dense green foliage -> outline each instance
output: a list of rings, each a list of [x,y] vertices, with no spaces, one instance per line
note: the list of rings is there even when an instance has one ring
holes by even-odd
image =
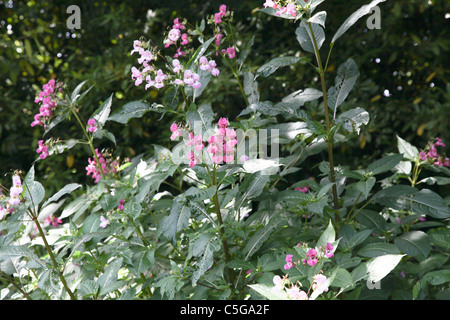
[[[449,299],[449,170],[443,142],[450,143],[448,124],[450,93],[445,53],[448,49],[448,31],[442,27],[448,18],[443,1],[371,1],[381,6],[381,29],[366,29],[365,19],[346,20],[353,11],[367,17],[360,1],[349,2],[313,0],[306,7],[297,0],[298,20],[277,16],[269,9],[261,10],[263,1],[223,1],[233,13],[222,26],[226,44],[236,47],[236,59],[219,53],[213,42],[214,15],[222,3],[211,1],[147,1],[80,2],[82,25],[80,30],[66,29],[67,5],[61,1],[10,1],[1,3],[0,73],[2,89],[0,104],[0,184],[4,186],[0,210],[13,201],[13,192],[21,191],[13,212],[3,213],[0,223],[1,298],[10,299],[228,299],[292,299],[292,292],[272,291],[276,277],[286,275],[292,284],[299,280],[312,299]],[[189,164],[177,162],[175,145],[186,151],[187,135],[179,141],[171,137],[173,122],[187,132],[197,120],[202,130],[216,130],[227,117],[227,126],[239,132],[267,131],[272,138],[279,129],[279,160],[253,159],[236,164],[222,164],[191,156]],[[200,73],[201,91],[177,84],[145,90],[130,78],[137,57],[129,54],[136,39],[147,39],[137,46],[158,46],[166,66],[173,62],[162,44],[177,17],[188,19],[194,48],[182,65]],[[58,110],[48,129],[29,125],[40,108],[33,100],[51,78],[65,83],[58,96]],[[108,149],[113,158],[121,159],[113,173],[104,171],[95,183],[85,170],[93,171],[101,156],[96,150]],[[38,140],[53,138],[61,140],[46,159],[38,159]],[[199,58],[204,55],[217,61],[220,77],[200,72]],[[8,195],[12,174],[18,168],[23,184]],[[87,132],[86,119],[95,119],[96,130]],[[316,290],[323,274],[327,291]],[[62,219],[53,229],[51,219]],[[234,134],[230,128],[228,142]]]

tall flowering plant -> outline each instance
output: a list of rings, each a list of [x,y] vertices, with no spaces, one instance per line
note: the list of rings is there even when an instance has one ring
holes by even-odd
[[[38,113],[31,124],[45,130],[36,145],[37,161],[50,161],[53,155],[77,147],[86,151],[86,184],[70,183],[50,197],[37,179],[34,166],[26,173],[12,171],[12,184],[2,187],[0,195],[0,280],[6,284],[0,297],[10,299],[280,299],[287,300],[356,299],[378,294],[371,289],[382,286],[385,294],[423,298],[432,292],[441,292],[448,281],[446,251],[450,210],[447,203],[432,187],[449,184],[448,158],[445,153],[446,142],[437,137],[420,149],[399,137],[395,139],[398,151],[384,156],[365,167],[352,168],[334,162],[335,145],[360,134],[370,120],[369,113],[360,106],[352,108],[344,103],[360,76],[356,62],[352,59],[344,60],[336,71],[334,82],[330,83],[325,75],[335,44],[362,17],[384,0],[374,0],[353,13],[334,34],[324,61],[326,11],[315,12],[327,3],[323,0],[266,0],[255,12],[291,21],[295,36],[292,45],[299,53],[292,56],[281,55],[259,66],[247,59],[252,45],[242,51],[239,33],[233,28],[234,16],[232,9],[223,4],[195,25],[180,17],[172,20],[161,44],[142,38],[130,42],[130,51],[123,54],[132,61],[127,79],[144,92],[161,91],[159,102],[131,101],[117,107],[112,95],[101,101],[94,113],[88,114],[83,98],[90,92],[84,81],[70,91],[63,81],[49,80],[37,95]],[[156,145],[144,155],[122,160],[110,149],[100,149],[103,139],[114,145],[118,142],[109,126],[110,122],[127,125],[130,119],[139,119],[147,112],[159,113],[165,131],[154,133],[166,138],[167,146]],[[317,88],[298,88],[278,101],[262,100],[264,82],[280,68],[312,64],[317,75]],[[243,107],[237,118],[215,111],[214,96],[203,101],[206,86],[230,80]],[[79,126],[80,137],[50,137],[53,127],[70,120]],[[309,115],[301,108],[306,105],[319,111]],[[401,283],[401,287],[385,288],[392,283]],[[321,161],[313,157],[321,152]],[[315,164],[307,165],[307,158]]]

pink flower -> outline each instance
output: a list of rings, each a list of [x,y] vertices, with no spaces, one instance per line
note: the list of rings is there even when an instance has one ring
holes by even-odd
[[[36,150],[37,153],[41,153],[40,155],[40,159],[44,159],[49,155],[47,146],[46,146],[42,143],[44,142],[43,140],[39,140],[38,143],[39,146],[38,147]]]
[[[294,190],[302,192],[303,193],[307,193],[309,189],[310,188],[306,186],[304,187],[298,187]]]
[[[265,8],[270,7],[274,9],[278,8],[277,7],[277,4],[272,0],[266,0],[266,1],[263,5]]]
[[[423,161],[427,160],[427,155],[426,153],[422,151],[422,152],[419,153],[420,156],[420,160]]]
[[[292,259],[293,255],[287,255],[285,259],[286,261],[286,265],[284,265],[284,269],[287,270],[291,268],[295,267],[295,265],[292,261]]]
[[[435,147],[436,146],[440,146],[445,147],[445,145],[442,140],[443,139],[441,139],[438,137],[436,137]]]
[[[177,19],[174,19],[173,24],[174,22],[173,27],[175,29],[179,29],[183,30],[186,29],[185,25],[183,23],[179,22],[179,18],[175,18]]]
[[[312,248],[307,252],[307,256],[311,258],[313,258],[317,257],[317,251],[313,248]]]
[[[122,198],[119,202],[119,204],[117,208],[119,210],[123,210],[124,208],[124,199]]]
[[[202,56],[199,60],[200,65],[200,69],[205,71],[210,69],[210,66],[208,60],[205,56]]]
[[[307,264],[311,266],[312,267],[318,263],[318,260],[315,258],[311,258],[307,260]]]
[[[222,50],[222,53],[227,54],[230,59],[235,58],[236,54],[234,47],[229,47],[225,50]]]
[[[101,222],[100,224],[100,228],[104,229],[105,228],[110,224],[110,221],[105,218],[103,217],[105,216],[101,216],[100,218]]]
[[[332,251],[334,247],[328,242],[325,247],[325,256],[329,258],[333,257],[334,255],[334,253]]]
[[[176,123],[173,123],[170,127],[170,131],[173,132],[177,131],[178,129],[178,127]]]
[[[193,151],[190,151],[188,154],[188,159],[190,160],[189,164],[189,168],[190,166],[191,168],[195,166],[198,162],[198,160],[195,156]]]
[[[282,290],[284,288],[285,284],[285,283],[281,277],[277,275],[276,274],[273,278],[273,282],[275,285],[275,289],[278,290]]]
[[[181,35],[181,45],[183,45],[183,46],[188,44],[190,43],[189,39],[188,34],[185,33]]]
[[[218,122],[219,129],[220,128],[226,128],[228,125],[228,120],[225,118],[220,118]]]
[[[143,77],[141,73],[137,68],[133,66],[131,70],[132,72],[132,79],[135,80],[135,86],[139,86],[143,81]]]
[[[313,290],[318,292],[319,293],[327,292],[328,290],[328,288],[327,277],[321,274],[320,274],[313,276],[313,281],[312,286]]]
[[[300,290],[300,288],[296,286],[292,286],[291,288],[286,289],[287,294],[288,298],[292,299],[293,300],[308,300],[308,297],[306,292],[302,290]]]
[[[96,123],[95,119],[92,118],[88,120],[88,131],[92,133],[96,131],[97,130]]]
[[[175,42],[181,37],[181,31],[178,29],[174,28],[169,31],[168,37],[170,41]]]
[[[293,3],[289,3],[286,7],[286,9],[287,13],[291,15],[292,17],[296,17],[297,13],[296,11],[295,4]]]

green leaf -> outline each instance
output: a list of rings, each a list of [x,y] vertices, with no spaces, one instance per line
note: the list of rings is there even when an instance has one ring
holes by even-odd
[[[379,256],[373,259],[366,263],[368,275],[368,280],[374,282],[380,281],[394,269],[398,264],[404,255],[398,254],[389,254],[385,255]]]
[[[242,251],[245,255],[245,260],[248,260],[261,246],[269,237],[274,230],[275,230],[278,225],[278,220],[277,222],[273,217],[270,222],[264,227],[260,229],[251,237]]]
[[[255,268],[252,264],[244,260],[243,260],[236,259],[229,262],[228,262],[227,266],[230,268],[234,269],[249,270],[254,270]]]
[[[392,169],[403,159],[403,155],[401,154],[394,154],[382,158],[372,163],[367,167],[366,172],[371,173],[374,175],[380,174],[388,171]]]
[[[327,227],[318,240],[316,246],[318,248],[322,246],[324,246],[329,242],[331,243],[335,241],[336,234],[333,226],[331,220],[330,220],[328,225]]]
[[[333,37],[331,41],[331,43],[335,43],[336,40],[340,37],[354,24],[362,17],[370,13],[373,7],[382,2],[387,1],[385,0],[373,0],[371,3],[363,6],[347,18],[337,31]]]
[[[88,81],[86,80],[77,85],[77,86],[73,91],[71,95],[71,102],[72,104],[82,96],[79,93],[84,84]]]
[[[184,229],[188,226],[189,219],[191,215],[191,211],[189,207],[184,204],[180,203],[179,200],[175,200],[169,215],[161,222],[161,226],[163,233],[168,239],[173,239],[174,243],[175,241],[176,233]]]
[[[317,45],[319,51],[325,40],[325,33],[323,29],[319,24],[315,23],[310,23],[313,33],[311,35],[311,31],[307,23],[303,19],[299,26],[296,30],[296,37],[301,46],[304,51],[311,53],[315,53],[314,42],[314,38]]]
[[[298,62],[301,58],[293,56],[286,56],[284,57],[277,57],[271,60],[267,63],[260,67],[257,71],[254,78],[255,79],[259,76],[267,77],[276,71],[278,68],[287,66],[292,65]]]
[[[351,57],[348,60],[339,66],[335,80],[335,85],[328,90],[328,106],[334,113],[333,120],[336,116],[336,111],[339,106],[344,102],[348,95],[355,85],[356,81],[360,74],[356,63]]]
[[[116,281],[118,276],[118,272],[121,266],[122,266],[123,258],[118,258],[108,264],[103,273],[98,277],[98,281],[97,281],[101,288],[107,287],[107,286]]]
[[[28,185],[28,189],[25,195],[27,202],[28,205],[38,206],[41,203],[45,196],[45,190],[41,183],[37,181],[33,181],[32,183]]]
[[[446,250],[450,251],[450,229],[446,228],[436,228],[428,231],[428,236],[430,239],[431,243],[440,247]]]
[[[434,218],[441,219],[445,219],[450,217],[450,210],[444,199],[434,192],[427,189],[423,189],[415,194],[411,200],[411,211],[412,211],[418,214],[423,214]]]
[[[81,187],[82,187],[82,185],[75,183],[70,183],[72,184],[68,184],[56,193],[43,204],[43,207],[52,202],[57,201],[63,196],[67,194],[69,194],[73,191]]]
[[[287,293],[285,290],[275,290],[273,285],[269,287],[269,286],[261,284],[251,284],[253,285],[248,285],[250,288],[254,290],[261,295],[269,300],[288,300]]]
[[[92,118],[93,118],[99,123],[103,126],[105,124],[109,117],[111,110],[112,100],[113,94],[111,94],[111,96],[105,100],[102,104],[94,113],[91,117]]]
[[[118,110],[113,113],[108,119],[119,123],[126,124],[130,119],[135,118],[139,118],[143,116],[147,112],[151,110],[148,104],[140,101],[133,101],[125,104]]]
[[[215,238],[217,237],[211,237],[206,244],[202,253],[201,252],[201,257],[197,264],[198,268],[193,274],[192,279],[192,285],[196,285],[196,284],[202,275],[203,276],[209,268],[210,269],[214,262],[213,256],[215,251],[219,250],[219,246],[215,243],[217,239]]]
[[[404,158],[409,160],[414,161],[417,157],[419,153],[417,148],[412,145],[408,142],[397,136],[397,144],[400,155],[401,153],[404,157]]]
[[[256,78],[253,73],[249,72],[245,72],[244,74],[243,85],[244,92],[248,99],[249,106],[250,105],[255,104],[259,102],[260,98],[260,94],[258,90],[258,83],[256,80]]]
[[[190,126],[194,133],[194,135],[202,134],[209,130],[213,128],[212,123],[214,119],[214,113],[210,104],[205,104],[200,106],[197,110],[189,110],[186,114],[186,123]]]
[[[244,203],[246,201],[253,198],[259,196],[262,192],[265,186],[270,179],[270,175],[266,175],[259,171],[259,172],[252,174],[247,175],[242,183],[240,187],[241,194],[237,197],[236,202],[236,208],[240,208]]]
[[[367,198],[371,190],[375,184],[376,180],[374,177],[370,177],[365,181],[361,181],[357,183],[356,184],[356,189],[361,192],[364,196],[365,200]]]
[[[369,229],[375,230],[379,232],[379,233],[383,233],[387,228],[387,224],[385,219],[378,212],[370,210],[363,210],[356,216],[356,220]]]
[[[381,243],[371,243],[366,245],[359,250],[357,251],[358,255],[365,257],[372,258],[389,254],[399,254],[400,252],[396,246],[392,244],[380,242]]]
[[[327,12],[325,11],[321,11],[315,14],[315,15],[308,19],[308,22],[315,23],[321,25],[324,29],[325,27],[325,23],[327,15]]]
[[[408,255],[419,258],[421,260],[426,258],[430,252],[431,248],[430,240],[426,233],[422,231],[412,231],[401,235],[394,240],[394,244],[397,246],[400,251]]]
[[[340,123],[348,132],[355,132],[359,134],[361,126],[369,124],[370,116],[368,112],[361,108],[358,107],[347,111],[339,115],[336,121],[336,125]]]
[[[206,51],[211,43],[215,40],[215,37],[213,37],[206,41],[200,46],[198,48],[186,65],[185,69],[190,69],[197,61],[202,56],[203,56]]]
[[[287,106],[291,107],[295,109],[300,107],[302,106],[307,102],[308,102],[321,98],[323,95],[322,91],[312,88],[306,88],[305,90],[301,89],[294,92],[283,98],[281,102],[276,104],[275,107],[283,106]]]
[[[331,286],[341,288],[345,288],[351,285],[352,285],[353,281],[352,275],[346,270],[342,268],[337,268],[335,272],[334,278],[330,285]]]
[[[450,281],[450,270],[448,269],[446,270],[433,271],[424,275],[422,279],[427,282],[431,285],[433,285],[437,286],[446,283]]]

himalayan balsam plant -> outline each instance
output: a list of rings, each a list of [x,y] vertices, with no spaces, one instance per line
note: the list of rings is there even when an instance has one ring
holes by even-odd
[[[36,161],[49,161],[52,156],[76,147],[87,151],[85,166],[88,184],[69,183],[53,195],[47,195],[32,165],[28,172],[11,171],[11,185],[2,186],[0,197],[0,299],[123,299],[271,299],[294,300],[387,298],[425,299],[448,296],[449,270],[448,254],[450,238],[448,196],[445,200],[436,190],[450,183],[449,159],[445,154],[446,142],[437,137],[419,148],[396,136],[397,153],[386,154],[366,167],[353,168],[335,161],[336,146],[359,135],[371,119],[362,100],[355,109],[345,102],[361,76],[353,58],[333,57],[332,50],[350,28],[385,0],[375,0],[363,6],[345,20],[327,45],[325,34],[327,14],[325,0],[266,0],[257,11],[256,15],[289,20],[293,35],[288,45],[300,53],[292,56],[281,55],[261,65],[253,65],[248,59],[253,41],[245,45],[239,38],[232,8],[223,5],[199,22],[193,23],[179,17],[171,21],[161,44],[143,37],[130,42],[130,51],[123,53],[134,62],[129,71],[129,81],[144,92],[158,91],[159,102],[132,101],[116,108],[112,95],[100,103],[96,111],[88,115],[82,99],[90,92],[86,80],[70,91],[62,78],[48,80],[35,100],[37,113],[30,126],[42,127],[42,138],[37,141]],[[115,133],[108,130],[110,121],[125,125],[132,119],[138,120],[147,112],[157,113],[165,128],[166,146],[156,145],[144,155],[130,159],[120,159],[113,150],[99,148],[102,139],[116,145]],[[317,74],[317,87],[304,88],[302,83],[290,84],[297,89],[279,101],[262,101],[259,87],[277,71],[301,63]],[[243,111],[235,118],[215,111],[205,88],[223,81],[231,81]],[[52,128],[65,122],[74,122],[79,128],[79,137],[52,137]],[[339,65],[332,79],[324,72],[333,58]],[[307,114],[305,106],[318,108],[316,113]],[[302,166],[307,159],[316,164]],[[324,162],[314,155],[324,154]]]

